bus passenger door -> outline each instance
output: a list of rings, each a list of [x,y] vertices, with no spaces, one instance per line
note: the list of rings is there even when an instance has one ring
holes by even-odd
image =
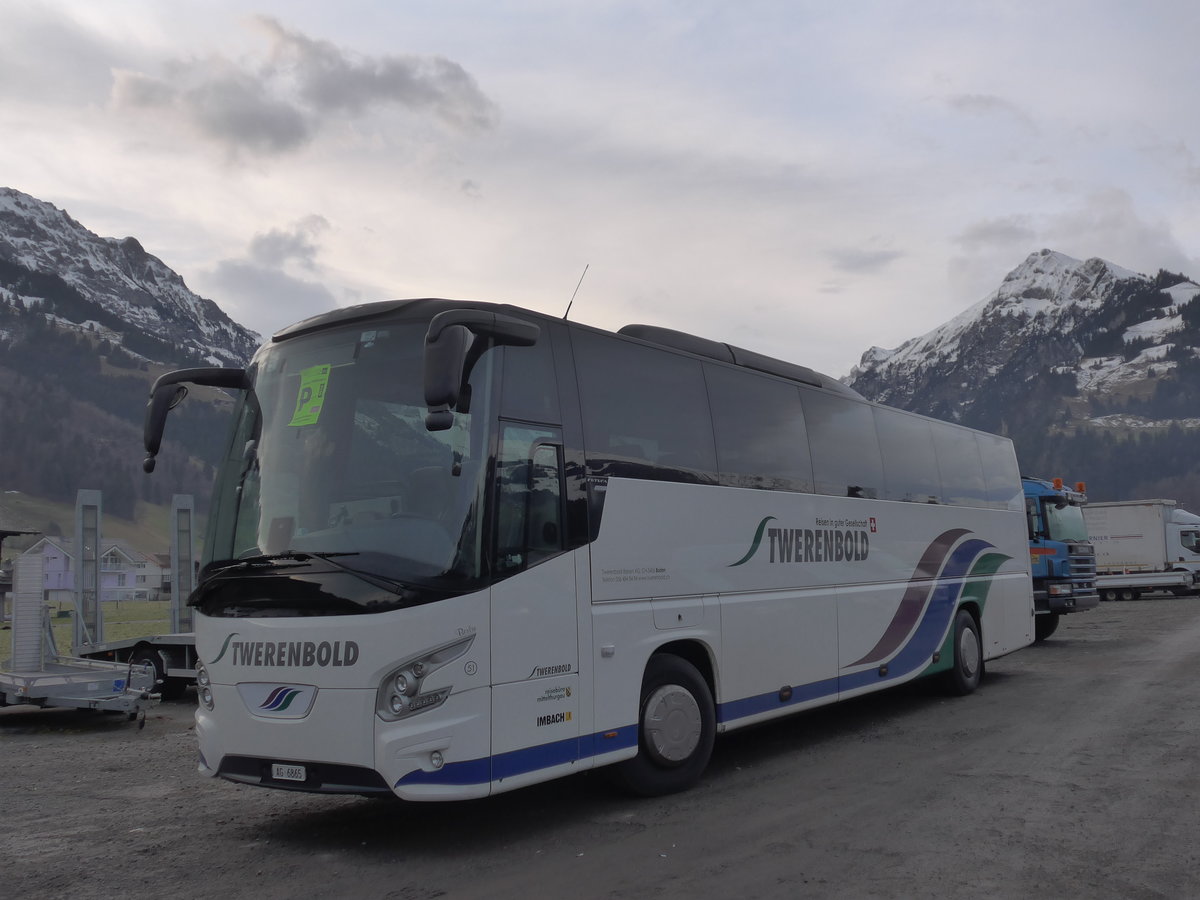
[[[496,470],[493,556],[497,579],[492,588],[492,776],[495,789],[505,789],[545,778],[550,770],[559,775],[579,759],[579,662],[575,559],[564,549],[563,451],[561,433],[556,427],[501,421],[501,444]]]

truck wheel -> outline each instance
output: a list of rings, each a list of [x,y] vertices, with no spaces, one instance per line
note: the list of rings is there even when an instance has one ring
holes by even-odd
[[[1050,637],[1056,630],[1059,624],[1060,617],[1060,613],[1050,613],[1042,615],[1035,616],[1035,635],[1036,641],[1043,641]]]
[[[638,731],[638,756],[612,766],[612,778],[622,787],[640,796],[657,796],[677,792],[692,786],[699,780],[710,758],[715,736],[715,710],[712,695],[704,678],[691,663],[671,654],[658,654],[649,660],[642,683]]]
[[[1119,597],[1118,592],[1113,589],[1107,589],[1102,592],[1103,599],[1112,602],[1118,601]]]
[[[1139,597],[1139,593],[1136,589],[1130,588],[1123,588],[1120,592],[1120,597],[1122,600],[1129,601],[1137,600]]]
[[[978,686],[982,677],[983,667],[982,643],[977,622],[972,614],[966,609],[959,609],[955,617],[953,636],[953,667],[948,673],[948,686],[954,694],[965,695],[972,693]]]
[[[179,679],[167,677],[165,673],[166,664],[162,654],[152,648],[145,647],[135,650],[130,658],[130,662],[135,665],[147,665],[153,667],[156,684],[156,691],[165,702],[179,699],[183,694],[186,688],[186,683]]]

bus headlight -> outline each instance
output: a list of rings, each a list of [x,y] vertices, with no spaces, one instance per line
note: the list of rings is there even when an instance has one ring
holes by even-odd
[[[431,674],[465,653],[471,645],[475,635],[470,634],[421,653],[404,661],[385,676],[377,692],[376,714],[384,721],[394,721],[438,707],[448,698],[452,690],[452,685],[426,691],[422,690],[425,679]]]
[[[203,704],[206,709],[210,711],[214,709],[214,702],[211,687],[211,679],[206,669],[202,663],[197,662],[196,673],[197,692],[199,701]]]

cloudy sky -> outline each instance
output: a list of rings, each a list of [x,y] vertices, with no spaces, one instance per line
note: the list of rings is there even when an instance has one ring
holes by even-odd
[[[1099,256],[1140,272],[1200,270],[1200,4],[1192,0],[980,0],[751,0],[398,2],[1,0],[0,5],[0,183],[53,203],[102,236],[134,236],[236,320],[264,335],[316,311],[369,300],[424,296],[495,300],[562,315],[585,269],[570,318],[609,329],[636,322],[674,327],[844,376],[870,346],[891,347],[937,326],[988,294],[1029,254],[1045,246],[1079,258]]]

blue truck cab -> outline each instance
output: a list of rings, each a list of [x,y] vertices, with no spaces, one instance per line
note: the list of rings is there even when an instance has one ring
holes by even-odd
[[[1026,505],[1035,607],[1035,639],[1044,640],[1056,631],[1061,615],[1091,609],[1100,603],[1096,587],[1096,558],[1082,510],[1087,501],[1085,486],[1081,481],[1072,489],[1065,486],[1061,477],[1049,480],[1024,476],[1022,480]]]

